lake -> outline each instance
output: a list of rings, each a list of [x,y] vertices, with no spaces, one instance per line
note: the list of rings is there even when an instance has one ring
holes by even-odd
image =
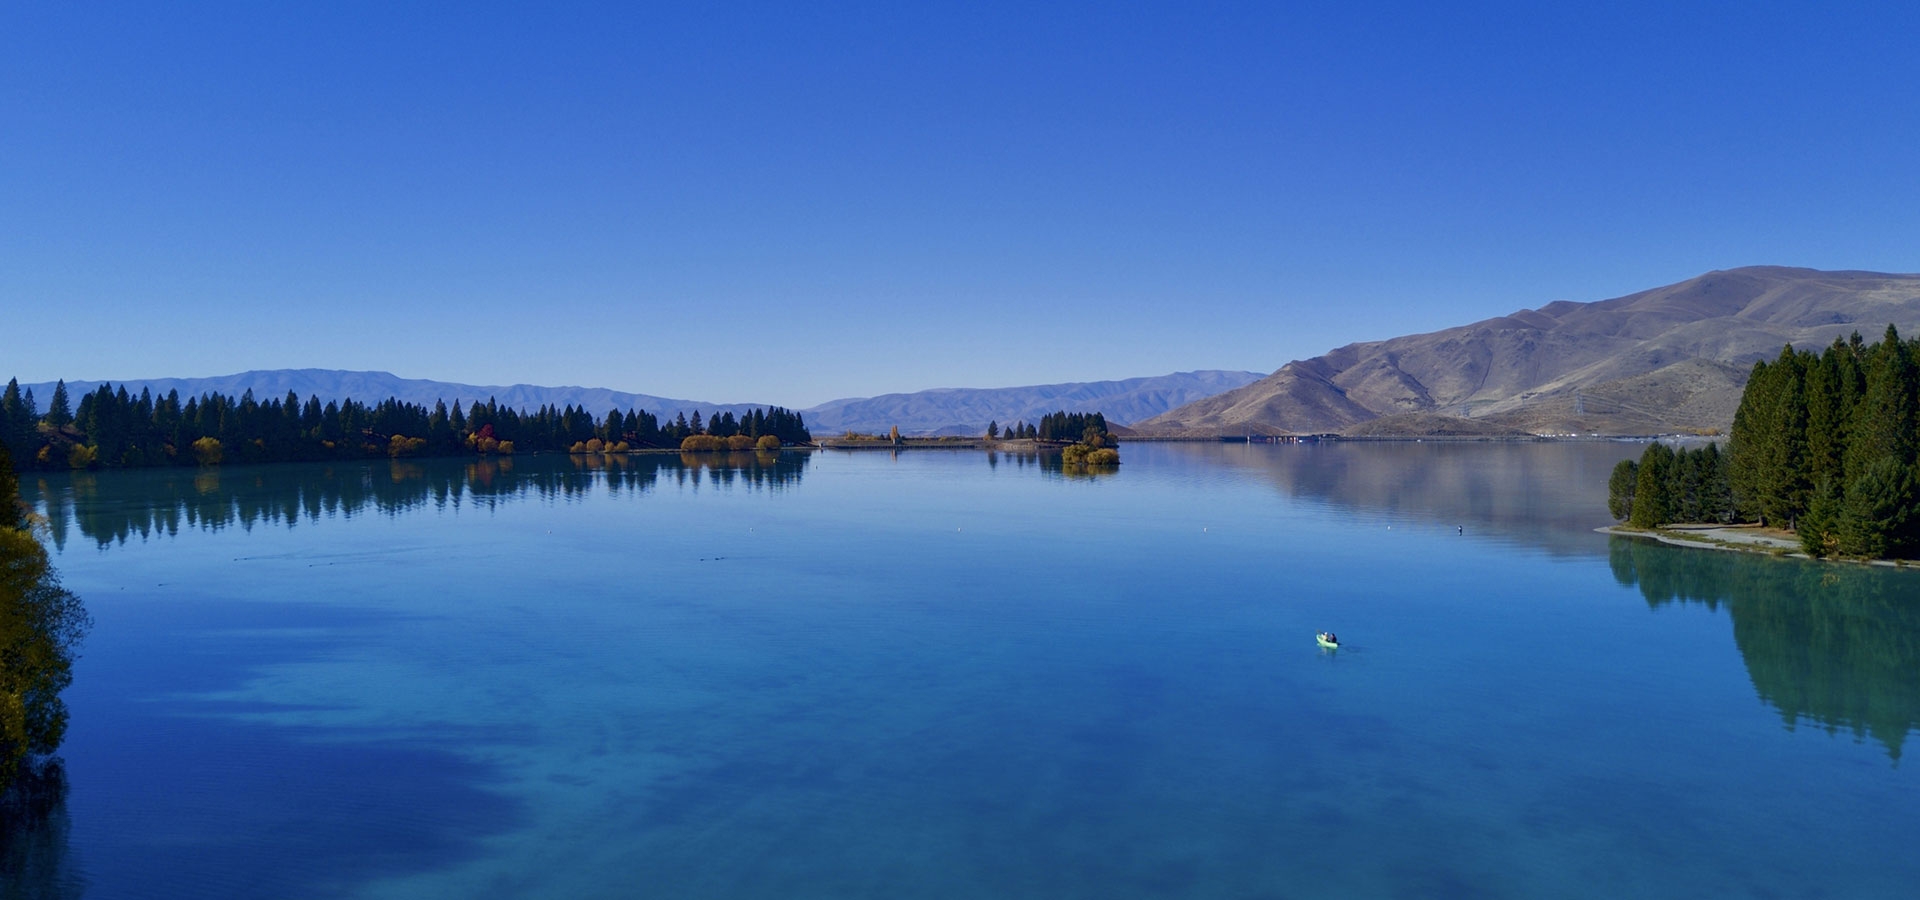
[[[7,896],[469,898],[1160,898],[1911,897],[1920,881],[1920,775],[1902,753],[1920,718],[1920,573],[1679,548],[1604,536],[1606,475],[1644,445],[1615,443],[1133,444],[1116,473],[1076,477],[1037,457],[957,451],[435,461],[93,473],[22,479],[57,540],[56,564],[96,618],[68,693],[67,800],[46,822],[0,847]],[[1337,630],[1342,648],[1318,649],[1314,630]]]

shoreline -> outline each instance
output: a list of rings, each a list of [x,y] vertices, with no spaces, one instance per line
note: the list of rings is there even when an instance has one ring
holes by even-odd
[[[1711,525],[1695,524],[1670,526],[1654,529],[1645,529],[1624,525],[1604,526],[1593,530],[1606,535],[1651,540],[1680,547],[1761,554],[1774,557],[1829,563],[1844,563],[1895,568],[1912,568],[1920,565],[1920,560],[1814,558],[1801,549],[1797,539],[1786,536],[1788,532],[1751,525]]]

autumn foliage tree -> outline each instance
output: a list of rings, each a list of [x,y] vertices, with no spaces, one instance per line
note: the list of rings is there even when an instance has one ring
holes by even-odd
[[[19,501],[10,455],[0,446],[0,788],[9,787],[25,768],[53,753],[63,739],[69,713],[59,695],[72,681],[73,650],[92,623],[78,597],[61,587],[46,550],[34,533]]]

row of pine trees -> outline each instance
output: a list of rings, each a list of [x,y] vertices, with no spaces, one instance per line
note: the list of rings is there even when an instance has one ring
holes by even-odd
[[[324,403],[312,396],[303,402],[293,393],[259,402],[249,391],[237,399],[215,392],[183,400],[175,390],[157,398],[144,388],[137,396],[105,384],[71,404],[64,382],[57,384],[47,410],[41,412],[32,393],[13,380],[0,395],[0,440],[22,468],[128,467],[225,462],[270,462],[357,458],[395,454],[435,456],[523,452],[566,452],[576,444],[596,440],[607,446],[674,448],[693,435],[764,437],[770,435],[787,444],[812,440],[802,415],[776,406],[736,415],[728,410],[703,421],[698,412],[665,422],[643,410],[613,410],[600,418],[577,406],[544,406],[530,414],[489,401],[466,406],[438,402],[431,408],[391,398],[371,405],[349,399]]]
[[[1795,531],[1809,555],[1880,558],[1908,556],[1920,550],[1920,473],[1915,472],[1920,443],[1920,342],[1903,341],[1891,324],[1880,342],[1866,345],[1857,333],[1816,353],[1785,347],[1777,359],[1755,365],[1737,411],[1725,455],[1716,448],[1676,452],[1656,443],[1638,461],[1617,466],[1610,484],[1609,505],[1615,516],[1647,528],[1678,521],[1754,521]]]
[[[1651,444],[1638,461],[1624,460],[1616,466],[1609,484],[1609,513],[1636,526],[1651,528],[1676,522],[1721,523],[1734,521],[1737,513],[1729,483],[1725,458],[1714,443],[1702,448],[1672,448],[1662,443]]]
[[[1103,441],[1111,437],[1108,424],[1102,413],[1069,413],[1063,410],[1043,416],[1037,425],[1022,421],[1008,426],[1003,433],[996,421],[989,424],[987,434],[988,439],[998,439],[1004,436],[1008,440],[1028,439],[1058,442],[1076,442],[1088,440],[1091,435],[1098,434]]]

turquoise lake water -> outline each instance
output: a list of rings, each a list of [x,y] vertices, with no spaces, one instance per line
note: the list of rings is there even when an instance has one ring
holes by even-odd
[[[106,473],[24,480],[58,540],[57,565],[96,618],[69,692],[68,799],[45,825],[0,846],[6,896],[470,898],[1178,898],[1913,897],[1920,882],[1920,775],[1903,751],[1920,718],[1920,573],[1674,548],[1602,536],[1606,474],[1642,444],[1125,445],[1117,474],[1073,478],[1037,459],[962,450],[638,458],[610,468],[567,457]],[[1312,632],[1331,628],[1344,647],[1323,652]]]

